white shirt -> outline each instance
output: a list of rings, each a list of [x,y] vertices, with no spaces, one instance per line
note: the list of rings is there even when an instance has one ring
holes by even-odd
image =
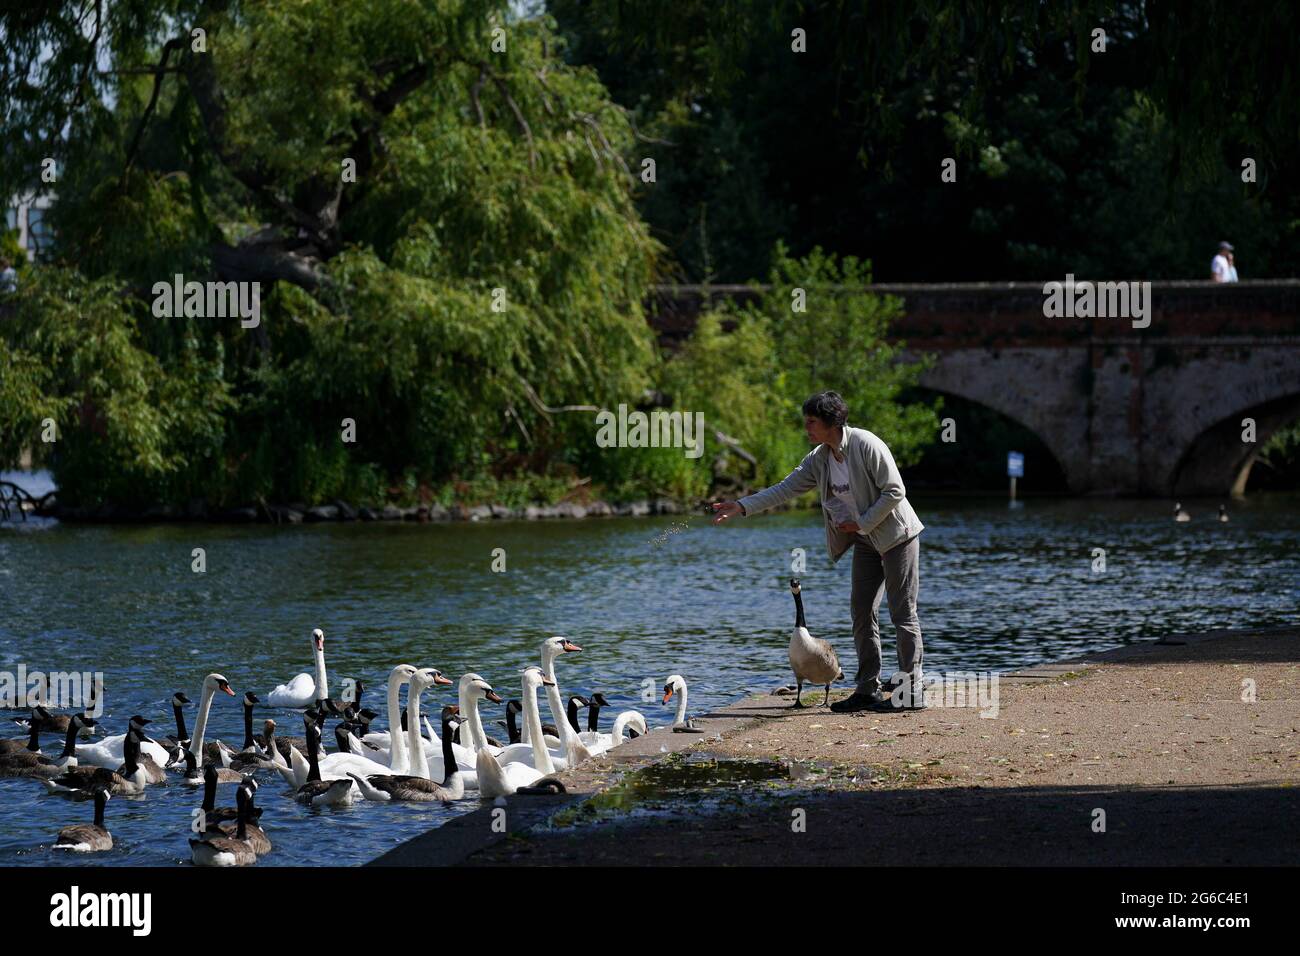
[[[822,503],[834,526],[847,522],[859,523],[860,519],[850,483],[849,470],[847,460],[838,460],[833,453],[828,455],[830,497]]]
[[[1229,264],[1226,256],[1221,254],[1215,256],[1212,261],[1211,269],[1214,281],[1219,282],[1234,282],[1238,281],[1235,267]]]

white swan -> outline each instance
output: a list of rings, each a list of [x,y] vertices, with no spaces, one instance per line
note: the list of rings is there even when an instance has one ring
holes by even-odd
[[[306,708],[314,701],[328,697],[328,690],[324,657],[324,633],[318,628],[312,631],[313,653],[315,660],[315,676],[302,672],[286,684],[282,684],[273,689],[268,696],[267,701],[270,706],[297,709]]]
[[[523,706],[525,726],[533,743],[528,745],[516,744],[504,749],[508,750],[527,746],[533,757],[531,764],[521,761],[502,762],[485,747],[480,749],[478,756],[479,791],[481,799],[493,799],[513,794],[522,787],[527,787],[555,772],[553,758],[545,746],[536,694],[537,687],[552,684],[539,667],[533,666],[525,670],[523,676]]]
[[[686,680],[680,675],[671,675],[666,681],[664,691],[663,702],[666,706],[675,692],[678,696],[678,700],[673,725],[674,732],[683,732],[694,733],[701,732],[687,716],[687,703],[688,697]]]
[[[197,765],[201,767],[204,762],[204,737],[214,694],[219,690],[230,696],[236,696],[226,678],[219,673],[211,673],[205,678],[201,691],[201,700],[197,719],[188,749],[194,756]]]
[[[390,672],[387,684],[387,717],[389,730],[384,732],[372,732],[365,735],[362,742],[376,747],[380,754],[387,749],[389,753],[389,766],[393,774],[406,773],[409,765],[403,735],[399,732],[394,734],[400,727],[401,710],[400,705],[400,689],[403,683],[407,683],[416,672],[416,668],[409,664],[397,664]]]
[[[636,710],[628,710],[621,713],[616,717],[611,734],[596,734],[595,738],[584,741],[593,756],[604,753],[623,743],[623,734],[626,728],[630,727],[640,735],[645,735],[648,731],[644,716]]]
[[[126,733],[106,737],[95,743],[76,746],[76,751],[78,765],[100,767],[116,770],[124,762]],[[152,721],[139,716],[133,716],[129,723],[129,728],[134,728],[140,737],[140,755],[149,757],[160,767],[165,767],[171,762],[172,756],[164,747],[143,736],[143,727]]]
[[[591,753],[578,737],[569,724],[554,669],[555,658],[562,653],[579,652],[583,649],[563,636],[554,636],[543,642],[541,650],[543,671],[549,682],[545,685],[548,702],[564,754],[566,767],[574,766],[591,757]]]

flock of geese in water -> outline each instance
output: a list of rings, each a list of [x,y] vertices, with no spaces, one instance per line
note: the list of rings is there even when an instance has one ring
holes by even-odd
[[[247,866],[271,850],[271,841],[259,824],[263,808],[256,806],[257,772],[277,775],[297,803],[346,807],[359,800],[452,803],[475,791],[482,800],[498,800],[512,794],[563,793],[564,786],[554,775],[647,732],[645,716],[633,709],[618,714],[607,734],[598,729],[599,711],[608,704],[603,695],[571,696],[566,709],[555,673],[556,658],[582,649],[564,636],[551,637],[541,644],[541,664],[523,670],[521,699],[506,701],[505,742],[487,735],[479,711],[480,702],[503,703],[491,685],[475,672],[459,678],[457,704],[441,707],[437,729],[421,713],[421,697],[428,688],[454,683],[436,668],[397,664],[387,679],[387,731],[369,729],[378,714],[360,704],[365,685],[358,681],[348,701],[329,697],[322,630],[312,631],[315,674],[303,673],[268,694],[270,706],[303,711],[303,737],[280,737],[275,720],[264,720],[261,733],[253,734],[253,707],[261,701],[251,690],[243,695],[244,740],[240,750],[206,738],[211,707],[217,695],[237,696],[224,676],[213,672],[204,679],[193,734],[187,732],[183,708],[190,700],[181,692],[172,697],[176,735],[152,738],[144,730],[151,720],[133,715],[124,733],[85,743],[95,725],[93,691],[84,713],[53,714],[40,705],[18,723],[26,727],[27,737],[0,740],[0,777],[38,778],[50,792],[94,801],[94,823],[63,827],[53,848],[83,852],[111,850],[114,839],[105,824],[105,806],[112,795],[137,795],[180,774],[181,783],[204,790],[190,845],[192,862],[206,866]],[[680,675],[671,675],[664,686],[663,704],[677,696],[674,732],[699,732],[687,715],[687,685]],[[65,746],[56,757],[41,753],[40,734],[63,734]],[[335,752],[326,753],[321,742],[326,719],[335,718]],[[218,786],[236,784],[235,806],[216,806]],[[543,724],[537,698],[537,689],[544,689],[554,723]],[[580,709],[588,709],[587,729],[579,727]],[[402,685],[408,686],[405,709],[399,701]]]

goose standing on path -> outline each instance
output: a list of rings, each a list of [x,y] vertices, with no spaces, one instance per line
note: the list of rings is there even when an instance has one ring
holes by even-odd
[[[844,677],[835,651],[826,640],[815,638],[809,633],[806,624],[799,580],[792,578],[789,583],[796,610],[796,619],[788,650],[788,658],[797,683],[794,708],[802,708],[801,693],[805,682],[817,685],[825,684],[826,694],[823,705],[828,704],[831,683]]]
[[[1174,504],[1174,522],[1188,522],[1192,520],[1190,514],[1182,508],[1181,502]]]
[[[113,839],[104,822],[104,810],[110,795],[108,789],[102,785],[94,788],[94,822],[90,824],[76,824],[64,827],[60,830],[53,849],[67,850],[75,852],[99,852],[113,849]]]
[[[696,727],[692,718],[687,718],[687,702],[688,698],[686,680],[680,675],[672,675],[667,679],[664,690],[663,702],[666,706],[675,693],[679,696],[673,726],[673,732],[682,733],[703,733],[702,729]]]
[[[279,685],[270,692],[267,702],[270,706],[293,709],[300,709],[310,706],[315,700],[327,698],[328,692],[324,654],[324,635],[321,629],[317,628],[312,631],[313,652],[315,663],[315,676],[301,672],[288,683]]]

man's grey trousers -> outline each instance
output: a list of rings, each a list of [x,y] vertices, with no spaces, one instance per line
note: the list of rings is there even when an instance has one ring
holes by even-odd
[[[882,655],[879,620],[879,607],[883,590],[887,596],[889,612],[896,632],[899,670],[910,675],[914,681],[920,679],[922,659],[922,638],[917,612],[917,601],[919,589],[919,534],[881,555],[865,540],[854,543],[851,601],[854,639],[859,665],[856,677],[856,688],[859,693],[872,694],[880,690]]]

